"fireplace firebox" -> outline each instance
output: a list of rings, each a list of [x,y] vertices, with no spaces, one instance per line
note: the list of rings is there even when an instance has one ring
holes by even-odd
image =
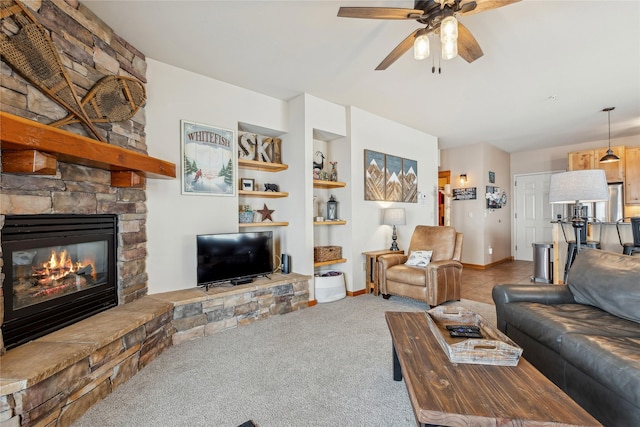
[[[117,247],[117,217],[113,215],[52,215],[24,215],[6,216],[2,234],[3,269],[4,321],[2,328],[5,347],[9,349],[62,328],[83,319],[117,305],[116,253]]]

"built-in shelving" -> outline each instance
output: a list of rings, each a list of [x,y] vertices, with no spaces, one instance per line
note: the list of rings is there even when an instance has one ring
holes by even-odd
[[[282,171],[288,169],[288,165],[285,164],[271,163],[259,161],[242,159],[238,159],[238,167],[240,168],[259,171],[273,172],[277,172]]]
[[[287,192],[281,192],[261,191],[239,190],[238,194],[241,196],[255,197],[266,198],[281,198],[288,197],[289,193]]]
[[[317,267],[325,266],[330,265],[341,263],[346,263],[348,259],[344,258],[340,258],[340,259],[331,260],[318,262],[314,262],[314,268]]]
[[[239,223],[239,227],[263,227],[282,226],[288,226],[290,222],[258,222],[256,223]]]
[[[338,220],[334,221],[314,221],[314,225],[345,225],[347,222],[344,220]]]
[[[327,189],[332,188],[341,188],[346,186],[346,182],[335,181],[317,180],[313,180],[313,184],[314,188],[323,188]]]

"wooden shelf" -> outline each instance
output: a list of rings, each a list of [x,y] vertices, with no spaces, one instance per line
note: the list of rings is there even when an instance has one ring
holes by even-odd
[[[290,224],[287,222],[268,222],[264,221],[266,222],[250,223],[239,223],[239,227],[263,227],[282,226],[287,226]]]
[[[0,112],[0,137],[3,152],[18,151],[28,151],[45,153],[51,155],[58,161],[79,164],[90,167],[119,172],[132,171],[140,175],[152,178],[176,178],[176,165],[144,154],[86,137],[4,112]],[[38,173],[35,171],[29,171],[26,163],[21,166],[14,163],[12,170],[24,173]],[[16,156],[10,156],[15,160]]]
[[[314,225],[345,225],[347,222],[344,220],[339,220],[335,221],[314,221]]]
[[[287,192],[281,192],[261,191],[239,190],[239,195],[242,196],[254,197],[269,198],[281,198],[288,197],[289,193]]]
[[[288,165],[284,164],[271,163],[251,160],[242,159],[238,159],[238,167],[240,168],[260,171],[273,172],[277,172],[282,171],[288,169]]]
[[[316,188],[338,188],[345,187],[347,183],[343,182],[336,181],[316,180],[314,178],[313,183],[313,187]]]
[[[323,266],[336,264],[341,263],[346,263],[348,259],[344,258],[339,258],[341,259],[330,260],[328,261],[314,262],[314,268]]]

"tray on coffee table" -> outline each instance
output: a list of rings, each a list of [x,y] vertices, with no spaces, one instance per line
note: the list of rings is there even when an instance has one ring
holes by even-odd
[[[431,331],[447,356],[452,363],[462,363],[507,366],[516,366],[523,350],[507,336],[494,327],[486,323],[484,319],[478,314],[462,307],[454,307],[438,306],[426,312],[427,322]],[[448,325],[462,325],[477,326],[484,338],[451,337],[446,327]]]

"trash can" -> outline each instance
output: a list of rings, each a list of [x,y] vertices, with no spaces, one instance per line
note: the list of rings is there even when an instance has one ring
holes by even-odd
[[[544,243],[533,243],[533,255],[534,273],[532,279],[533,282],[546,283],[553,283],[553,243],[542,242]]]

